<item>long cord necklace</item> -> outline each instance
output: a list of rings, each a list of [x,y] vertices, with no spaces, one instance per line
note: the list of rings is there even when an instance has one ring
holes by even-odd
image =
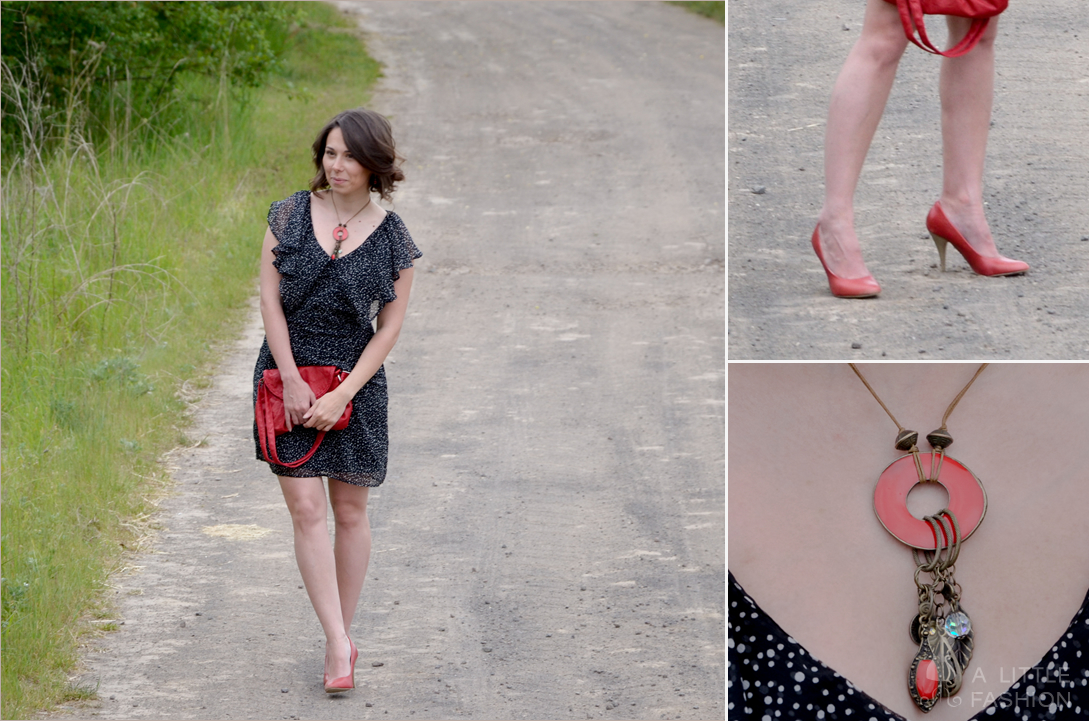
[[[915,572],[919,609],[909,626],[909,636],[920,647],[908,671],[908,690],[914,702],[924,712],[929,712],[941,697],[950,697],[959,692],[974,648],[974,635],[970,619],[960,604],[962,590],[954,577],[954,567],[962,542],[978,528],[986,511],[986,493],[980,480],[961,463],[945,455],[945,449],[954,442],[946,424],[954,408],[988,364],[983,364],[947,408],[940,427],[925,436],[933,451],[923,455],[917,446],[918,432],[903,428],[853,363],[848,364],[897,426],[896,449],[908,452],[889,465],[881,475],[874,492],[874,508],[879,520],[890,534],[911,548],[917,568]],[[949,496],[949,507],[920,520],[911,515],[906,506],[907,495],[918,483],[937,482],[945,488]],[[924,473],[924,463],[929,463],[929,473]]]
[[[347,221],[341,223],[339,217],[339,213],[335,203],[335,193],[330,192],[330,198],[333,204],[338,223],[332,232],[335,242],[334,249],[331,258],[336,261],[340,256],[341,245],[343,241],[348,239],[349,235],[347,225],[352,220],[371,204],[371,199],[369,196],[366,203]]]

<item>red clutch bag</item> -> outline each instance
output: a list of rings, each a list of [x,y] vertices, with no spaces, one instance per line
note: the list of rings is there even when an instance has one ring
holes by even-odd
[[[885,0],[891,4],[897,5],[906,35],[909,40],[926,51],[948,57],[956,57],[966,54],[975,47],[988,25],[989,19],[1002,13],[1008,7],[1008,0]],[[949,15],[968,18],[973,21],[966,35],[956,46],[944,52],[934,47],[927,37],[924,22],[924,14],[937,15]],[[916,29],[920,39],[914,38]]]
[[[261,450],[265,460],[270,463],[295,469],[311,458],[321,444],[326,432],[319,432],[309,452],[300,459],[290,462],[281,461],[276,453],[275,437],[288,432],[283,397],[283,383],[278,369],[267,369],[258,385],[255,413]],[[303,379],[310,387],[318,399],[339,386],[349,374],[333,366],[301,366],[298,370]],[[341,417],[331,430],[342,430],[348,426],[353,404],[349,401]]]

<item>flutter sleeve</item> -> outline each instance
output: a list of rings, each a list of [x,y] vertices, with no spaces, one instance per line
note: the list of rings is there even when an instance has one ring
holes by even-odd
[[[415,244],[407,228],[399,217],[395,213],[391,219],[391,281],[399,280],[400,275],[399,271],[413,266],[413,261],[423,256]]]
[[[422,257],[422,253],[414,243],[404,223],[396,213],[391,212],[386,220],[386,234],[385,255],[372,278],[374,283],[373,292],[364,303],[357,303],[357,307],[366,314],[367,319],[372,321],[386,304],[396,299],[394,282],[400,278],[400,271],[412,267],[415,259]]]
[[[285,312],[289,312],[302,302],[321,268],[321,263],[316,263],[316,258],[310,257],[317,244],[307,243],[310,225],[309,216],[309,192],[304,189],[285,199],[271,203],[268,215],[269,227],[277,241],[277,245],[271,250],[275,256],[273,264],[282,276],[280,286],[281,298]]]

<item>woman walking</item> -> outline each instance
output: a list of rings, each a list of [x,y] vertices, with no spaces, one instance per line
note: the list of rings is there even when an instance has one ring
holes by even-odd
[[[853,197],[867,153],[882,115],[907,41],[896,4],[881,0],[868,0],[862,32],[848,57],[834,87],[827,124],[825,150],[825,201],[812,237],[813,248],[824,266],[833,295],[852,298],[877,296],[881,288],[866,267],[854,226]],[[966,54],[942,59],[940,82],[943,170],[942,194],[929,213],[926,224],[937,246],[941,267],[944,272],[946,244],[951,243],[977,274],[992,276],[1025,273],[1029,264],[999,255],[984,214],[982,183],[987,138],[993,101],[995,42],[999,19],[993,16],[976,47]],[[953,47],[969,31],[970,19],[949,16],[949,47]]]
[[[270,443],[254,429],[258,458],[268,462],[280,485],[293,521],[296,559],[309,597],[327,638],[323,686],[328,694],[354,688],[354,667],[359,651],[348,636],[367,570],[371,541],[367,510],[368,490],[384,481],[387,457],[387,392],[383,362],[398,339],[411,290],[413,260],[421,256],[401,219],[372,200],[390,200],[395,184],[403,179],[389,123],[383,116],[364,108],[341,112],[322,129],[312,147],[316,173],[309,188],[271,205],[261,256],[261,308],[266,334],[254,371],[254,401],[269,369],[278,369],[286,430]],[[318,397],[299,370],[316,366],[339,368],[340,385]],[[335,544],[328,538],[324,478],[328,478],[329,501],[335,516]],[[347,428],[332,430],[351,403]]]

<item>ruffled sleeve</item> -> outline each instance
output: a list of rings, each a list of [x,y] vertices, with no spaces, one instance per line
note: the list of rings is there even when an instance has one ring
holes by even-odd
[[[391,265],[391,282],[399,279],[400,275],[399,271],[413,266],[413,260],[422,257],[422,253],[415,244],[406,226],[396,213],[391,213],[390,233]]]
[[[406,226],[396,213],[390,212],[388,220],[387,234],[388,238],[389,258],[388,274],[381,279],[381,288],[380,303],[374,308],[372,317],[376,315],[386,303],[392,302],[396,297],[394,282],[400,278],[400,271],[413,266],[413,260],[422,257],[422,253],[414,243]]]
[[[272,250],[275,256],[273,264],[283,277],[280,284],[281,298],[285,312],[290,312],[302,302],[323,267],[322,258],[329,258],[322,252],[320,258],[315,255],[315,249],[320,250],[316,243],[308,242],[311,224],[310,217],[309,191],[298,192],[283,200],[272,203],[268,215],[269,227],[278,242]]]
[[[413,266],[413,261],[423,255],[416,246],[403,222],[396,213],[390,211],[381,225],[381,242],[376,244],[373,258],[375,265],[362,282],[352,284],[350,296],[360,318],[369,322],[375,318],[386,304],[396,299],[394,283],[400,276],[400,271]]]

